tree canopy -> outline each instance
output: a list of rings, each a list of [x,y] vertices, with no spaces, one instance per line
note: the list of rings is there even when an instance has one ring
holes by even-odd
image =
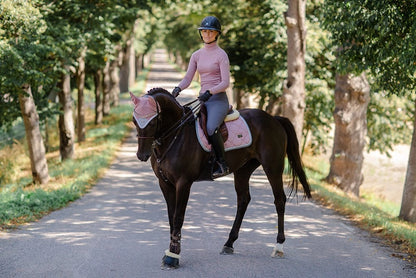
[[[403,0],[387,0],[379,1],[359,0],[351,1],[325,0],[324,26],[330,30],[334,45],[337,49],[337,69],[343,72],[356,72],[370,71],[380,89],[396,94],[400,94],[404,92],[414,90],[416,85],[416,64],[414,60],[416,56],[416,20],[416,2]]]

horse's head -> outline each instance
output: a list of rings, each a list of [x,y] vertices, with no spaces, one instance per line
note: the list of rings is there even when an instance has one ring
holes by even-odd
[[[182,108],[171,95],[166,90],[159,88],[150,90],[145,96],[137,97],[130,92],[131,99],[134,104],[133,119],[133,123],[135,124],[137,132],[138,143],[137,158],[142,161],[147,161],[151,155],[155,140],[162,136],[164,131],[169,128],[172,122],[177,120],[181,115]]]

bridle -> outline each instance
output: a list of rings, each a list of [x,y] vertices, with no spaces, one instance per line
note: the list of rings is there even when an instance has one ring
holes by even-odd
[[[152,147],[152,151],[158,162],[159,163],[165,158],[167,153],[173,146],[177,138],[179,133],[182,129],[182,127],[192,119],[195,119],[195,116],[199,110],[201,103],[198,98],[192,101],[182,106],[181,105],[182,111],[182,117],[158,137],[152,136],[137,136],[138,139],[153,139]],[[157,146],[161,146],[163,141],[167,138],[173,134],[175,132],[175,135],[166,149],[161,155],[158,155],[156,150]],[[161,118],[160,112],[159,105],[155,99],[157,105],[156,106],[157,110],[156,119],[156,128],[155,134],[158,134]],[[193,106],[191,105],[198,101],[196,105]]]

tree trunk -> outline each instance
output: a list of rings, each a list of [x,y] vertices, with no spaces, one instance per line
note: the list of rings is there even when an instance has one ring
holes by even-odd
[[[407,172],[405,181],[401,207],[399,217],[404,220],[411,222],[416,223],[416,117],[414,117],[414,126],[412,139],[409,157],[408,164]],[[416,112],[416,100],[415,102],[415,114]]]
[[[306,46],[305,39],[306,32],[305,17],[305,12],[306,0],[288,0],[288,11],[284,13],[285,21],[287,28],[288,43],[287,58],[287,66],[288,76],[283,85],[282,108],[282,112],[283,116],[289,118],[295,128],[299,143],[301,143],[303,122],[304,118],[305,100],[305,50]]]
[[[144,54],[140,54],[136,56],[136,79],[140,73],[143,69],[144,65]]]
[[[241,109],[245,108],[243,101],[243,91],[241,89],[233,88],[233,97],[235,105],[236,105],[236,109]]]
[[[282,110],[281,99],[275,95],[271,95],[269,98],[269,100],[265,108],[266,112],[267,112],[272,115],[280,115],[282,114]]]
[[[103,114],[104,116],[109,115],[110,111],[110,91],[111,87],[110,82],[111,82],[110,71],[110,63],[111,62],[107,61],[105,66],[103,70],[102,86],[103,92]]]
[[[25,128],[28,145],[33,181],[36,184],[44,184],[48,183],[49,179],[47,160],[46,160],[44,143],[41,134],[39,124],[39,117],[36,108],[31,90],[31,87],[27,84],[23,85],[23,89],[25,93],[19,94],[19,101]]]
[[[129,74],[128,59],[129,55],[127,55],[128,49],[129,48],[128,45],[126,45],[126,46],[122,51],[122,61],[121,59],[122,62],[120,66],[119,75],[119,86],[120,92],[128,92],[129,90],[128,82],[129,78]],[[127,41],[127,44],[131,43],[128,41]]]
[[[118,66],[119,60],[115,60],[111,62],[110,67],[110,101],[114,106],[118,106],[119,102],[119,96],[120,92],[119,85],[119,77]]]
[[[73,158],[74,154],[75,138],[75,132],[73,114],[73,101],[71,96],[70,81],[70,74],[63,74],[62,79],[60,85],[60,89],[58,93],[59,97],[60,107],[61,113],[59,116],[59,123],[60,145],[60,155],[62,160]]]
[[[329,183],[334,184],[343,190],[352,193],[359,197],[359,188],[363,181],[362,165],[364,158],[363,152],[366,142],[365,137],[367,133],[367,128],[366,113],[370,97],[369,95],[370,87],[364,74],[358,77],[350,75],[340,75],[336,76],[335,98],[335,109],[334,113],[335,125],[335,133],[332,154],[330,160],[330,172],[326,179]]]
[[[101,83],[102,71],[100,70],[96,70],[98,71],[94,74],[95,92],[95,124],[100,124],[102,123],[103,115],[103,104],[101,95],[102,89],[102,81]]]
[[[133,43],[134,39],[134,36],[132,35],[129,40],[127,40],[123,53],[122,65],[120,67],[120,91],[123,92],[128,92],[130,87],[134,85],[135,79],[135,59]]]
[[[129,73],[130,73],[128,77],[129,87],[130,88],[134,86],[136,79],[136,56],[134,46],[134,44],[136,33],[138,26],[138,22],[137,20],[133,26],[133,27],[130,38],[131,43],[130,47],[129,56],[130,54],[129,61],[129,65],[128,63],[129,69]]]
[[[77,83],[78,94],[77,121],[77,132],[78,142],[82,142],[85,141],[86,136],[85,121],[85,115],[84,98],[85,76],[85,60],[86,48],[84,48],[79,59],[78,58],[78,63],[79,63],[76,75]]]

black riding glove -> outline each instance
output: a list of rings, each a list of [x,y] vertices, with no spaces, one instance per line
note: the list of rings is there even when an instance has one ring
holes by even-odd
[[[179,87],[175,87],[172,92],[173,97],[175,97],[176,98],[179,94],[181,92],[181,88]]]
[[[198,99],[201,101],[206,102],[212,95],[208,89],[206,92],[205,90],[205,93],[199,96]]]

